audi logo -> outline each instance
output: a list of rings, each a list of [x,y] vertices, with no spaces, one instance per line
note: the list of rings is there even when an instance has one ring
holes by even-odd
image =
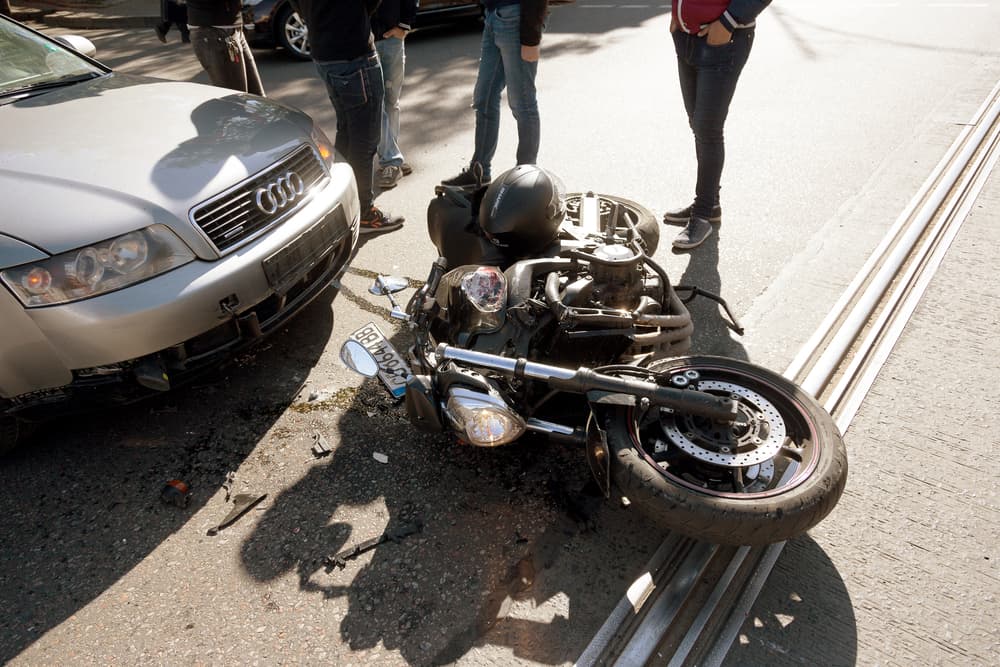
[[[266,215],[272,215],[293,203],[305,193],[305,185],[301,177],[295,171],[288,171],[276,180],[256,190],[254,195],[257,208]]]

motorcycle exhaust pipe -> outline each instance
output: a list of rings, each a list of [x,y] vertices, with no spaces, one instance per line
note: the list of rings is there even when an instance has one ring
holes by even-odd
[[[443,343],[436,348],[438,358],[490,369],[518,378],[528,378],[545,381],[554,388],[583,395],[590,391],[599,391],[628,394],[647,399],[653,404],[720,421],[737,422],[739,416],[737,403],[729,398],[720,397],[701,391],[663,386],[632,378],[620,378],[601,374],[585,367],[574,370],[533,362],[523,358],[512,358],[453,347]]]

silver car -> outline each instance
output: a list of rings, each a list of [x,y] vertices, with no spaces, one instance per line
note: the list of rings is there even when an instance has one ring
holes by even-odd
[[[351,168],[335,159],[332,143],[305,113],[269,100],[205,85],[149,79],[114,73],[71,47],[0,16],[0,403],[0,454],[14,446],[31,422],[89,405],[94,396],[126,401],[171,388],[274,330],[334,281],[352,258],[358,239],[359,202]],[[63,41],[92,54],[93,44],[78,38]]]

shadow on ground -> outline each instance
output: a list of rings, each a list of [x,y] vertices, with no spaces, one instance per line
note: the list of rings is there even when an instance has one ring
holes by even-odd
[[[330,303],[335,290],[327,289],[282,332],[240,356],[228,367],[156,399],[81,417],[68,417],[44,426],[34,439],[0,462],[4,483],[0,491],[0,572],[0,663],[7,663],[37,639],[93,601],[178,530],[222,488],[229,471],[236,471],[298,394],[303,379],[321,356],[334,325]],[[166,481],[180,479],[192,488],[186,508],[166,504],[159,498]]]

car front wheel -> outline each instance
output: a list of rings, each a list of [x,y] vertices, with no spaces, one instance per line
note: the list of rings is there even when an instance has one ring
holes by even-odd
[[[276,28],[276,42],[294,57],[301,60],[309,60],[311,57],[308,38],[308,29],[305,23],[288,3],[279,13]]]

